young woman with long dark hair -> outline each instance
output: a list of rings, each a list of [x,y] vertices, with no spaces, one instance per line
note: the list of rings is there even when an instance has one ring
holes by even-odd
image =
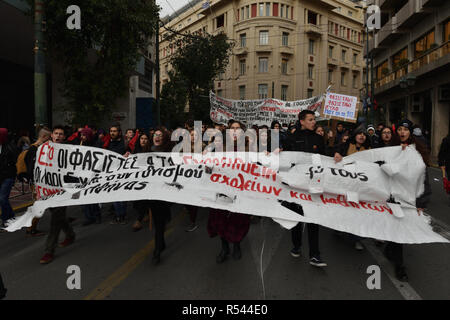
[[[148,215],[150,207],[150,200],[141,200],[134,202],[134,208],[138,211],[138,216],[136,221],[133,226],[133,231],[138,231],[142,229],[143,225],[142,223],[146,215]],[[132,153],[135,154],[142,153],[146,153],[151,151],[151,141],[149,135],[143,132],[138,138],[138,142],[135,147]]]
[[[412,133],[413,123],[409,120],[405,119],[398,124],[397,129],[398,139],[397,145],[401,145],[403,149],[409,146],[413,147],[419,152],[427,168],[431,165],[430,157],[430,152],[427,146],[419,140],[415,138]],[[403,253],[403,245],[398,243],[388,242],[385,248],[385,256],[394,263],[396,276],[400,281],[408,281],[408,278],[404,264]],[[420,197],[416,199],[416,205],[419,216],[422,213],[429,203],[431,195],[431,188],[428,177],[428,171],[426,167],[425,171],[424,192]]]
[[[208,227],[207,227],[210,237],[214,237],[218,235],[221,239],[221,250],[219,254],[216,258],[216,263],[221,263],[225,261],[230,253],[230,248],[229,243],[233,243],[233,251],[232,255],[235,260],[240,259],[242,255],[240,245],[241,242],[249,231],[250,221],[250,215],[231,212],[224,210],[211,208],[208,221]],[[235,143],[239,144],[239,141],[245,141],[243,131],[244,127],[239,121],[230,121],[229,125],[229,129],[225,137],[225,141],[228,141],[233,150],[223,150],[230,151],[236,151],[245,152]]]

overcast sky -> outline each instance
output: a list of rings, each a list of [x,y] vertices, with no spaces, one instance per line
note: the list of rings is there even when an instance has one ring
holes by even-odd
[[[174,12],[171,7],[172,6],[174,10],[177,10],[189,2],[191,0],[156,0],[156,2],[162,9],[160,12],[160,16],[161,18],[174,13]]]

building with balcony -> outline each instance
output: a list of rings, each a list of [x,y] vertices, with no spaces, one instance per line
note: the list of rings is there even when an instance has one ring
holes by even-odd
[[[355,7],[355,3],[348,0],[290,0],[274,1],[236,0],[230,1],[220,0],[208,1],[191,1],[191,2],[172,16],[167,18],[166,26],[179,32],[207,32],[211,34],[222,32],[235,41],[232,57],[225,73],[219,76],[214,83],[215,92],[220,96],[232,99],[250,99],[273,98],[284,100],[304,99],[324,93],[331,83],[333,92],[357,96],[362,85],[363,57],[363,18],[362,11]],[[169,60],[175,49],[165,38],[171,32],[161,27],[160,56],[161,84],[169,81],[168,74],[170,67]]]
[[[369,0],[368,4],[374,4],[380,6],[382,27],[370,38],[369,49],[369,57],[373,58],[374,72],[374,94],[385,122],[389,124],[398,122],[402,118],[408,118],[430,134],[432,153],[436,157],[442,138],[449,134],[450,116],[450,1],[446,0]]]

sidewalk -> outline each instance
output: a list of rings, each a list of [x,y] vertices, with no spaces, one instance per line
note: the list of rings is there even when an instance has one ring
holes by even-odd
[[[18,212],[23,210],[25,209],[29,206],[33,204],[31,191],[29,185],[25,183],[22,184],[22,183],[16,180],[16,182],[11,191],[10,195],[9,200],[14,211],[14,212]],[[0,208],[0,212],[1,214],[1,210]]]

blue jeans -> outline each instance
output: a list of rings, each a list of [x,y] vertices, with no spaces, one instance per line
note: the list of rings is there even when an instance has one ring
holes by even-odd
[[[2,212],[1,219],[5,222],[9,219],[10,219],[14,217],[14,213],[9,201],[9,197],[10,193],[15,181],[15,179],[11,178],[10,178],[3,180],[0,184],[0,205]]]
[[[127,206],[127,202],[114,202],[113,205],[115,210],[116,216],[116,218],[121,218],[125,217],[126,213]]]

